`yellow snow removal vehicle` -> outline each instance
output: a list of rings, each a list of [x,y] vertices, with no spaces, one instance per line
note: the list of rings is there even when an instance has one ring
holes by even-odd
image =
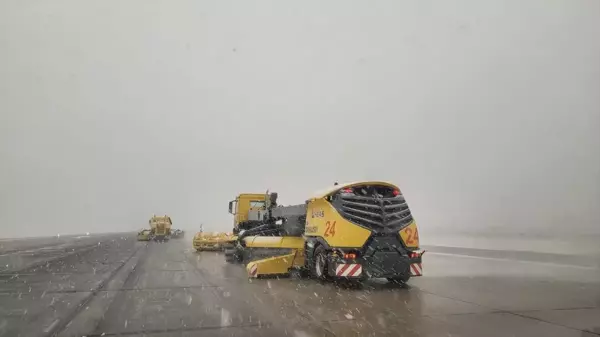
[[[243,262],[250,277],[287,274],[294,269],[318,279],[344,279],[363,280],[371,278],[385,278],[393,282],[407,282],[411,276],[422,276],[422,252],[419,248],[419,237],[416,223],[402,193],[396,185],[380,181],[365,181],[336,185],[314,195],[303,204],[288,206],[277,205],[277,193],[257,194],[241,194],[229,204],[230,213],[234,213],[234,231],[237,235],[231,238],[225,250],[226,262]]]
[[[154,240],[157,241],[168,241],[170,237],[171,231],[172,221],[170,217],[166,215],[164,216],[159,216],[153,215],[151,219],[149,220],[149,224],[151,228],[151,232]]]

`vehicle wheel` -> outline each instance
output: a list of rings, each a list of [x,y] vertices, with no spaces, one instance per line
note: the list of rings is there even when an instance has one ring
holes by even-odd
[[[400,276],[391,278],[387,278],[387,280],[391,283],[404,284],[410,279],[410,275],[402,275],[404,276]]]
[[[327,254],[326,250],[320,245],[315,248],[312,259],[310,268],[311,276],[315,278],[320,280],[324,280],[328,278]]]

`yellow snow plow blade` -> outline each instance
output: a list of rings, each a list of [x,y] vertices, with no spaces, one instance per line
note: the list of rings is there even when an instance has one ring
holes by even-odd
[[[193,246],[197,251],[208,250],[219,251],[223,249],[224,241],[219,238],[219,233],[214,233],[198,232],[195,236],[193,240]]]
[[[273,275],[283,275],[288,274],[291,269],[304,266],[304,255],[302,249],[296,249],[293,253],[280,256],[277,256],[251,262],[246,267],[249,278],[256,278],[260,276]]]

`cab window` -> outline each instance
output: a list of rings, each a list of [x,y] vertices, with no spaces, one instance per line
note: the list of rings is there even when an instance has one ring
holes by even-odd
[[[265,206],[265,201],[250,201],[250,207],[253,208],[264,208]]]

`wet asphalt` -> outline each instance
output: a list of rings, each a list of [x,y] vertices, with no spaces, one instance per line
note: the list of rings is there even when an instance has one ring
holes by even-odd
[[[0,336],[299,336],[589,336],[600,336],[600,273],[594,257],[558,257],[552,254],[518,253],[428,246],[423,265],[425,276],[411,279],[406,287],[390,284],[383,280],[374,280],[359,286],[318,282],[293,275],[289,278],[249,280],[242,266],[225,263],[223,255],[217,252],[196,252],[191,247],[191,236],[162,243],[136,241],[133,235],[116,234],[60,241],[39,241],[36,245],[23,239],[23,244],[13,243],[0,252],[3,268],[0,274]]]

